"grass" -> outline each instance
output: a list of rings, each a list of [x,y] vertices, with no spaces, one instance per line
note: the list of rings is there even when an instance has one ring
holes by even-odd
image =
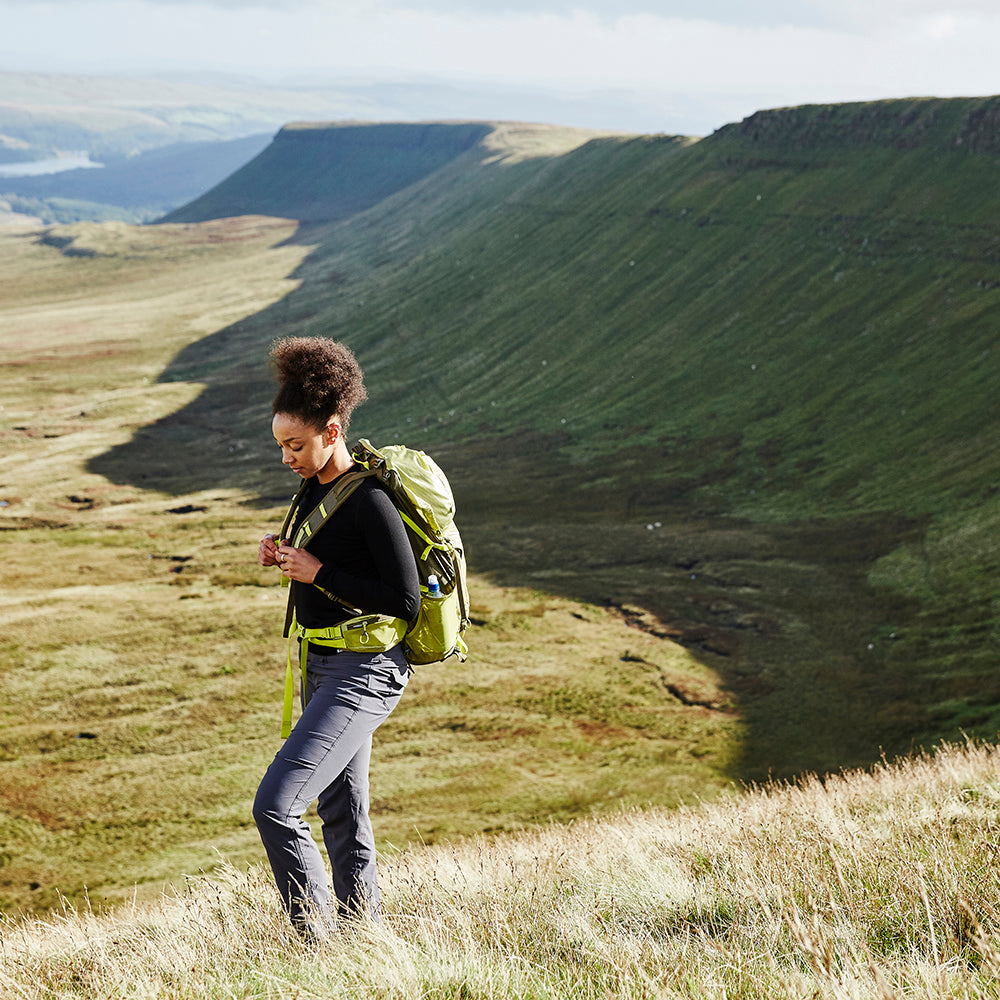
[[[0,925],[0,981],[9,996],[108,997],[425,997],[808,998],[995,997],[1000,957],[995,811],[1000,792],[997,748],[970,743],[871,770],[758,788],[721,803],[670,811],[642,810],[485,840],[476,838],[382,857],[384,926],[354,926],[315,949],[302,946],[289,931],[267,876],[257,865],[188,878],[155,902],[122,907],[109,915],[84,907]]]
[[[175,543],[166,551],[127,532],[112,543],[67,527],[53,546],[50,529],[29,531],[23,542],[35,556],[60,567],[62,585],[49,588],[42,581],[4,604],[3,736],[0,743],[4,860],[0,877],[5,907],[47,908],[65,897],[121,901],[135,889],[146,897],[179,873],[214,866],[219,851],[234,862],[258,858],[261,850],[249,813],[254,790],[277,746],[284,659],[281,593],[252,563],[261,515],[194,522],[189,521],[154,534]],[[396,846],[607,811],[629,802],[677,803],[724,790],[740,724],[713,677],[681,650],[633,631],[610,613],[528,591],[505,592],[476,580],[475,658],[467,664],[424,666],[414,676],[402,707],[380,732],[373,774],[373,817],[382,843]],[[713,707],[685,705],[669,688],[695,694]]]

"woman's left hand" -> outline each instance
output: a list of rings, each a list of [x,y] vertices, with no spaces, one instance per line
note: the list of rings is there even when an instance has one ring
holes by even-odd
[[[322,565],[318,559],[304,549],[296,548],[283,543],[278,549],[278,564],[282,573],[287,579],[305,583],[312,583]]]

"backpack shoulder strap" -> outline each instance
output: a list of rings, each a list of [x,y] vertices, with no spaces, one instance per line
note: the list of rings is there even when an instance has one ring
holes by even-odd
[[[288,536],[288,532],[300,503],[302,495],[307,487],[308,480],[303,480],[292,500],[284,518],[282,524],[278,537],[279,542],[284,541]]]
[[[342,477],[333,490],[333,498],[329,494],[311,511],[298,528],[290,544],[297,548],[306,547],[311,539],[327,522],[364,480],[374,474],[367,469],[361,468],[347,473]],[[294,602],[295,580],[290,583],[283,634],[286,638],[290,632],[294,615]],[[304,482],[290,508],[282,527],[282,541],[287,536],[287,532],[294,520],[301,495],[305,487]],[[332,595],[323,590],[327,597],[336,600]]]
[[[328,493],[307,516],[299,526],[292,541],[293,546],[299,548],[306,547],[311,539],[359,486],[364,479],[373,474],[366,469],[357,469],[342,476],[333,491],[333,497]]]

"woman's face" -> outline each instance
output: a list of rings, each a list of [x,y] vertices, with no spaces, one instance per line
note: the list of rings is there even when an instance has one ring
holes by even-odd
[[[331,420],[321,431],[290,414],[276,413],[272,421],[272,433],[282,452],[282,462],[304,479],[317,475],[326,467],[333,455],[340,428],[335,422]]]

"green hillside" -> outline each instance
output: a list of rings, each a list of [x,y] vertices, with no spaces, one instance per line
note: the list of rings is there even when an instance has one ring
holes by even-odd
[[[351,342],[369,373],[372,399],[359,416],[356,429],[378,440],[403,439],[443,455],[455,477],[476,568],[513,580],[646,611],[642,625],[680,638],[723,675],[748,721],[744,776],[859,763],[963,730],[993,736],[1000,725],[997,643],[998,507],[996,305],[998,168],[993,127],[1000,99],[896,101],[763,112],[698,142],[668,136],[604,137],[557,156],[505,156],[495,130],[467,153],[356,215],[307,235],[313,251],[297,272],[301,287],[271,308],[181,352],[163,378],[206,384],[198,400],[93,463],[94,471],[128,480],[141,454],[147,483],[184,492],[223,480],[280,496],[286,481],[260,472],[270,384],[260,359],[274,334],[325,333]],[[269,186],[252,202],[265,212],[295,200],[301,162],[289,155],[284,192],[273,188],[283,141],[270,148]],[[195,466],[181,460],[194,440],[206,459]],[[332,172],[328,197],[348,197]],[[343,129],[325,130],[335,149]]]
[[[0,527],[6,534],[0,675],[0,906],[44,910],[60,897],[114,900],[227,858],[238,866],[261,855],[248,800],[273,750],[282,661],[273,578],[253,563],[257,537],[280,516],[294,483],[270,442],[266,344],[283,333],[329,333],[352,342],[366,367],[372,400],[356,414],[352,433],[432,450],[453,479],[474,575],[474,658],[418,672],[402,711],[381,734],[374,810],[379,835],[391,844],[505,830],[639,805],[716,797],[736,780],[862,764],[963,732],[996,737],[997,508],[992,345],[995,165],[990,136],[995,100],[897,102],[765,112],[705,139],[606,136],[524,125],[483,125],[480,141],[364,211],[324,225],[254,217],[167,226],[81,225],[0,233],[1,337],[10,373],[0,413]],[[315,185],[283,192],[292,207],[310,205]],[[331,174],[325,196],[336,201],[342,180]]]

